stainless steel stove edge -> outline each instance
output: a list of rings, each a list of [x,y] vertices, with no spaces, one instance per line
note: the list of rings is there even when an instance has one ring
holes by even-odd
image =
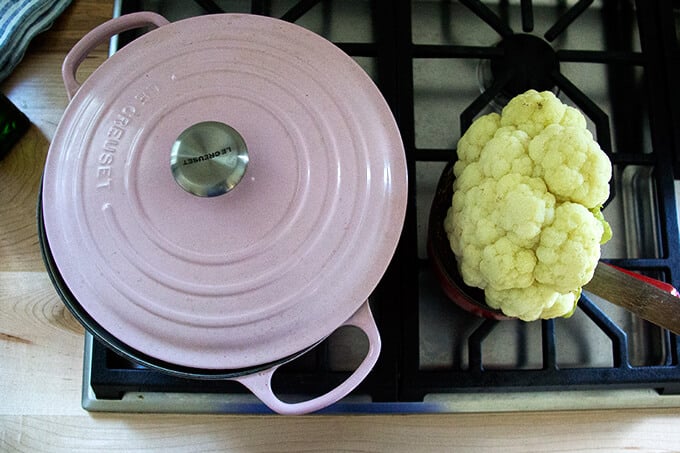
[[[652,389],[607,389],[603,390],[584,390],[434,394],[428,395],[423,402],[372,402],[368,396],[353,395],[317,413],[326,415],[351,414],[394,414],[506,412],[623,409],[664,408],[680,408],[680,395],[661,395]],[[264,414],[273,414],[269,409],[250,394],[232,395],[201,393],[191,394],[156,392],[128,392],[121,400],[98,399],[92,389],[90,378],[92,343],[93,337],[87,332],[85,338],[82,395],[81,402],[83,409],[92,412],[144,413]]]

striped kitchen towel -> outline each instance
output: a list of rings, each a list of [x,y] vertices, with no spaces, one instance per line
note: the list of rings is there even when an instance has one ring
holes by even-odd
[[[31,40],[39,33],[49,28],[53,22],[65,9],[71,2],[71,0],[0,0],[0,82],[7,77],[21,60]]]

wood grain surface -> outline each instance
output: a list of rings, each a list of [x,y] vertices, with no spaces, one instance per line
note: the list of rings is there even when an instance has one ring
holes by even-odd
[[[34,123],[27,135],[0,164],[0,451],[34,452],[51,451],[242,451],[246,452],[353,451],[515,451],[680,451],[680,409],[618,410],[428,415],[387,415],[282,417],[278,416],[115,414],[88,413],[80,407],[83,330],[57,298],[43,267],[36,234],[35,209],[41,172],[47,149],[67,101],[60,75],[60,66],[67,51],[87,31],[111,16],[112,1],[75,0],[52,28],[33,41],[23,62],[0,88]],[[99,48],[84,61],[79,77],[85,77],[106,58],[106,48]]]

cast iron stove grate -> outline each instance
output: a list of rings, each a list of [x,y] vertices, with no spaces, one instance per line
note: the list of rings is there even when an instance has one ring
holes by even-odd
[[[674,2],[616,1],[481,2],[472,0],[432,2],[379,0],[351,2],[309,0],[240,2],[197,0],[193,13],[246,12],[276,16],[308,26],[331,40],[366,67],[393,110],[402,133],[409,169],[409,206],[401,241],[393,262],[372,297],[372,306],[383,340],[383,353],[372,374],[352,395],[376,403],[414,402],[413,411],[443,410],[421,402],[440,401],[448,395],[580,390],[650,389],[661,394],[680,393],[679,339],[668,332],[612,313],[607,303],[584,294],[574,319],[529,323],[483,320],[461,312],[444,298],[434,282],[423,246],[424,220],[439,169],[455,155],[455,142],[477,115],[488,112],[527,87],[551,90],[583,111],[603,150],[609,155],[616,171],[610,205],[626,205],[625,234],[639,239],[605,260],[680,285],[680,246],[673,174],[678,168],[680,129],[672,127],[680,121],[680,89],[675,83],[680,72]],[[94,341],[89,381],[97,398],[114,400],[129,392],[243,393],[241,386],[230,382],[184,380],[132,365]],[[275,386],[284,394],[317,394],[343,380],[349,373],[333,369],[331,346],[327,342],[277,373]],[[334,38],[337,17],[355,12],[369,30],[361,39]],[[569,46],[574,35],[581,34],[587,21],[597,21],[602,47]],[[162,4],[122,0],[118,4],[121,13],[151,8],[168,15]],[[584,323],[599,333],[572,339],[565,331],[579,332]],[[366,405],[346,409],[350,411],[395,410],[396,406]],[[511,357],[496,360],[498,343],[511,344]],[[580,75],[579,67],[596,68],[596,77]],[[593,77],[605,85],[603,93],[589,86]],[[577,359],[565,359],[564,349],[576,349]],[[604,357],[590,360],[591,349],[603,350]],[[469,39],[472,30],[492,39]],[[429,80],[444,67],[445,77]],[[121,36],[120,45],[134,36]]]

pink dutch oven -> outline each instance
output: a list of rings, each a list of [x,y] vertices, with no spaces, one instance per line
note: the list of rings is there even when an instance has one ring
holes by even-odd
[[[42,248],[51,277],[64,302],[85,327],[115,351],[143,365],[184,377],[238,380],[275,412],[297,414],[320,410],[347,395],[367,376],[379,357],[380,338],[367,301],[393,256],[403,225],[407,196],[407,177],[403,146],[391,112],[368,75],[349,57],[320,36],[293,24],[260,16],[223,14],[199,17],[172,23],[153,13],[137,13],[110,20],[87,34],[66,57],[62,72],[70,100],[47,155],[39,210]],[[367,335],[369,346],[365,359],[345,382],[324,395],[299,403],[284,403],[271,390],[271,378],[279,366],[306,352],[342,325],[357,326]],[[74,78],[78,66],[93,48],[119,32],[146,26],[155,27],[104,62],[82,85]]]

